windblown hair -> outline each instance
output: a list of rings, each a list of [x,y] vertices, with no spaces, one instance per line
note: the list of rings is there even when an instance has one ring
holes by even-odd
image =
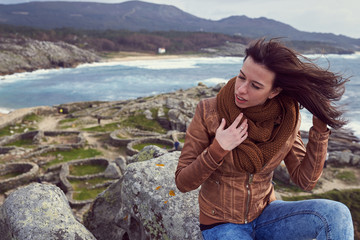
[[[273,88],[280,87],[282,90],[281,94],[284,94],[293,98],[299,102],[301,106],[305,107],[308,111],[328,125],[336,129],[341,127],[347,123],[342,117],[343,113],[338,106],[334,105],[333,101],[339,101],[345,90],[345,84],[349,79],[345,78],[341,75],[319,67],[314,62],[295,51],[287,47],[276,39],[272,39],[268,41],[261,39],[250,44],[246,51],[245,60],[249,55],[256,63],[261,64],[271,71],[275,73]]]

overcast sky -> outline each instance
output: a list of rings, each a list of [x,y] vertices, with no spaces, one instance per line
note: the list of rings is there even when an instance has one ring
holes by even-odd
[[[264,17],[286,23],[299,30],[312,32],[316,32],[340,34],[356,38],[360,38],[360,0],[167,0],[144,0],[147,2],[172,5],[177,7],[182,10],[198,17],[215,20],[235,15],[245,15],[252,18]],[[125,0],[77,0],[80,1],[110,3],[118,3],[125,2]],[[1,4],[12,4],[33,1],[31,0],[0,0]],[[56,1],[54,0],[46,0],[49,1]]]

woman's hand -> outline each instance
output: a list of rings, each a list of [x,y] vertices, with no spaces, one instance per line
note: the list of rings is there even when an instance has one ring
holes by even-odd
[[[231,125],[226,129],[224,129],[226,124],[226,120],[223,118],[220,124],[220,125],[216,131],[215,137],[218,142],[223,149],[226,150],[232,150],[240,144],[247,138],[248,134],[247,130],[248,128],[247,119],[244,120],[239,127],[237,127],[241,120],[243,116],[243,113],[240,113],[239,115]]]

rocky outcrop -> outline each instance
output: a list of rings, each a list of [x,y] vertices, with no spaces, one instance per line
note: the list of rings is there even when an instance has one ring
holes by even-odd
[[[101,59],[94,53],[63,42],[53,42],[41,41],[25,38],[14,39],[6,38],[0,38],[0,59],[3,59],[0,63],[0,75],[12,74],[18,72],[31,71],[39,69],[45,69],[63,67],[73,67],[81,63],[86,63],[98,61]]]
[[[95,240],[95,237],[81,224],[76,220],[72,213],[71,209],[64,193],[57,187],[53,185],[34,183],[12,193],[5,201],[0,210],[0,235],[2,240],[10,240],[14,239],[21,240],[35,239],[39,240],[60,239]]]
[[[110,186],[107,190],[98,195],[96,199],[93,203],[90,210],[88,211],[84,217],[84,224],[89,231],[95,236],[97,240],[122,239],[127,239],[123,237],[128,235],[124,229],[117,225],[117,215],[122,206],[122,197],[121,193],[122,183],[122,178],[115,183]]]
[[[136,154],[132,156],[127,157],[127,162],[128,164],[136,162],[140,162],[156,158],[163,155],[167,153],[168,151],[157,146],[151,145],[147,146],[145,146],[141,151]]]
[[[122,179],[113,184],[105,191],[97,197],[92,206],[84,218],[84,224],[94,235],[98,240],[117,239],[128,239],[132,240],[153,239],[182,239],[202,239],[199,228],[198,215],[199,210],[197,200],[198,190],[193,191],[185,194],[178,191],[175,184],[174,175],[180,154],[180,150],[170,153],[164,152],[156,146],[147,146],[139,153],[137,158],[132,157],[133,163],[128,165],[124,175]]]
[[[198,190],[183,194],[178,191],[175,184],[174,175],[180,152],[175,152],[166,154],[148,161],[131,164],[128,167],[123,179],[121,197],[122,195],[122,207],[118,213],[117,220],[117,224],[127,231],[129,239],[202,239],[199,227],[198,216],[199,211],[197,202]]]
[[[194,191],[184,194],[179,192],[176,187],[174,176],[180,152],[179,151],[166,154],[148,161],[131,164],[128,166],[123,179],[121,197],[122,195],[122,207],[117,215],[118,223],[128,234],[130,239],[171,239],[175,240],[194,239],[201,239],[201,233],[199,228],[198,215],[199,211],[197,201],[198,191]]]

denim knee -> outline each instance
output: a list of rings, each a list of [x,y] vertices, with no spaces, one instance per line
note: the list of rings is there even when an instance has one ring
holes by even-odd
[[[344,204],[340,202],[329,200],[322,200],[322,204],[319,205],[323,206],[317,211],[323,216],[327,224],[323,227],[325,231],[319,235],[327,235],[326,239],[353,239],[354,235],[354,232],[352,218],[349,208]],[[320,236],[319,239],[323,239]]]

